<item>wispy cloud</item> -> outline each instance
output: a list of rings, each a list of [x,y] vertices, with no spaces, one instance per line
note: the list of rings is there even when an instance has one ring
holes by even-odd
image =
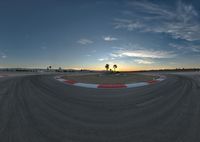
[[[123,19],[115,19],[114,25],[115,27],[113,28],[117,29],[121,29],[120,28],[126,29],[130,31],[133,31],[135,29],[141,29],[146,25],[144,25],[140,22],[138,20],[134,20],[133,22],[133,20]]]
[[[187,47],[185,46],[173,43],[169,43],[169,46],[179,50],[184,49]]]
[[[200,53],[200,46],[193,46],[192,51],[198,53]]]
[[[150,61],[142,59],[135,59],[134,61],[139,64],[153,64],[155,62],[151,61]]]
[[[195,53],[200,52],[200,45],[191,43],[189,42],[190,43],[179,44],[173,43],[169,43],[169,46],[175,48],[179,50],[183,50],[185,52],[197,52]]]
[[[78,43],[83,45],[92,44],[93,42],[94,41],[84,38],[81,39],[77,41]]]
[[[108,61],[110,59],[106,58],[99,58],[98,61]]]
[[[7,57],[7,56],[4,52],[0,52],[0,56],[2,59],[6,59]]]
[[[158,60],[163,59],[170,59],[175,58],[179,55],[173,50],[166,50],[150,49],[145,48],[142,46],[138,44],[135,44],[129,43],[127,44],[122,44],[121,46],[117,47],[112,47],[113,50],[108,54],[102,58],[98,58],[97,60],[101,62],[106,61],[106,62],[111,61],[120,61],[122,60],[133,61],[138,64],[144,64],[148,65],[149,64],[153,64],[157,62]]]
[[[145,58],[159,59],[162,58],[172,58],[176,56],[176,54],[172,51],[164,51],[152,50],[148,50],[142,49],[144,50],[140,49],[142,50],[119,50],[112,53],[110,55],[114,57],[130,57]]]
[[[132,10],[134,14],[127,19],[115,19],[114,22],[114,27],[117,29],[126,29],[130,31],[137,30],[144,32],[165,33],[172,36],[173,38],[178,39],[183,39],[189,41],[191,41],[200,40],[200,28],[199,15],[195,8],[191,5],[188,5],[180,1],[177,4],[175,8],[173,8],[148,2],[146,1],[132,1],[134,2],[129,2],[128,5],[134,9]]]
[[[111,61],[117,59],[115,57],[109,56],[108,57],[102,58],[97,59],[97,60],[102,62],[105,61]]]
[[[3,55],[1,56],[3,59],[7,58],[7,55]]]
[[[119,40],[117,38],[109,36],[107,36],[103,37],[103,40],[106,41],[114,41]]]

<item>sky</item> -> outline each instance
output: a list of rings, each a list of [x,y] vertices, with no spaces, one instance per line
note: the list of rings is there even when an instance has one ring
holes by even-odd
[[[50,65],[54,68],[61,67],[65,69],[73,68],[74,69],[91,69],[100,70],[105,69],[105,64],[109,63],[111,68],[114,64],[118,64],[118,70],[139,70],[175,68],[200,68],[200,1],[196,0],[169,0],[165,1],[155,0],[17,0],[0,0],[0,68],[13,68],[17,67],[28,68],[46,68]]]

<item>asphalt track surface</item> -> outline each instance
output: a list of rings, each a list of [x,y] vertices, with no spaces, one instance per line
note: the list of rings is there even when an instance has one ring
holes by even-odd
[[[0,142],[200,142],[200,75],[180,76],[174,75],[169,77],[165,81],[155,84],[138,88],[128,89],[92,89],[69,86],[57,81],[51,76],[35,75],[37,76],[31,76],[4,78],[0,78]]]

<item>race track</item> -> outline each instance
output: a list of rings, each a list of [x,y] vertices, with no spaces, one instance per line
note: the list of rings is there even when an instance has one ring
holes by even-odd
[[[51,75],[37,75],[33,76],[23,76],[3,78],[0,79],[0,141],[3,142],[200,142],[200,75],[190,75],[186,76],[176,75],[170,75],[165,81],[155,84],[138,88],[128,89],[92,89],[69,86],[63,83],[56,81]]]

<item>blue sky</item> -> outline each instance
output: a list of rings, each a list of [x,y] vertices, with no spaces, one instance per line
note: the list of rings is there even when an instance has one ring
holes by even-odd
[[[129,0],[74,0],[21,0],[17,1],[11,0],[1,0],[0,5],[0,68],[7,67],[29,67],[46,68],[49,64],[56,68],[60,67],[67,68],[104,69],[105,64],[109,63],[112,67],[113,63],[118,65],[119,70],[157,69],[164,68],[200,67],[200,2],[196,1],[170,0],[172,1],[148,0],[143,1]]]

